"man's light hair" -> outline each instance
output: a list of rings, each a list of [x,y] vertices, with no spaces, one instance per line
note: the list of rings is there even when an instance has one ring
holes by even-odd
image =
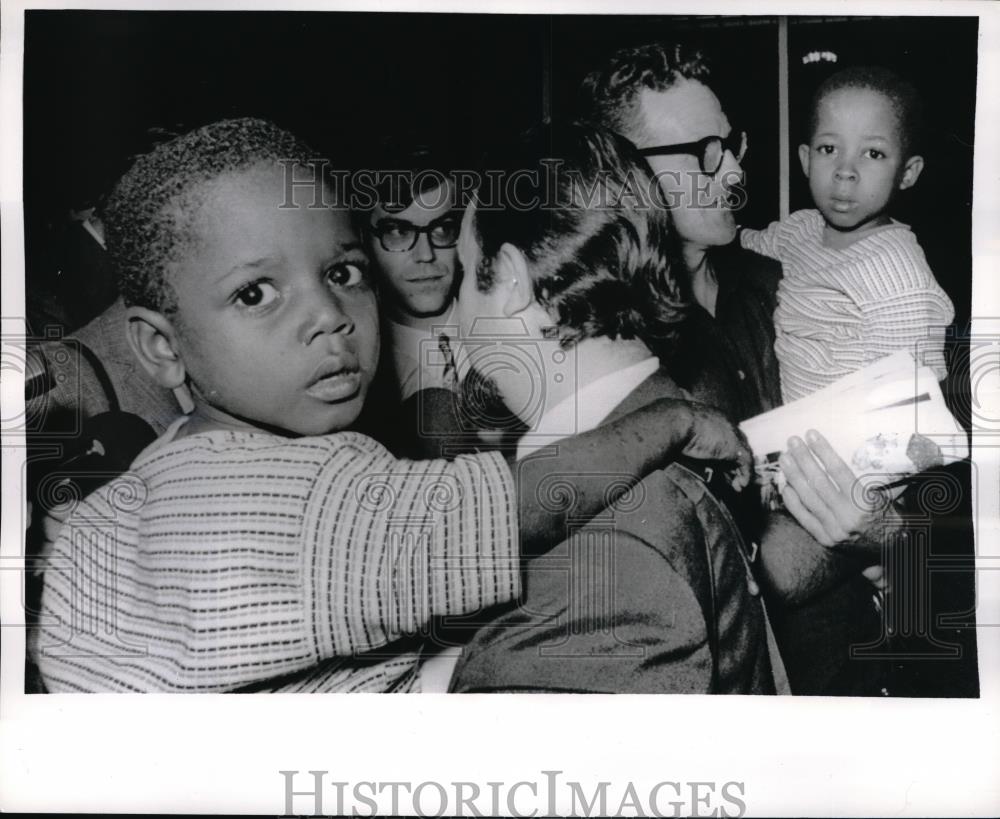
[[[673,87],[681,78],[706,82],[711,74],[704,55],[699,49],[679,43],[653,43],[639,46],[620,49],[612,55],[602,67],[587,75],[581,89],[583,117],[610,128],[636,142],[647,136],[639,110],[639,95],[644,89],[663,91]]]

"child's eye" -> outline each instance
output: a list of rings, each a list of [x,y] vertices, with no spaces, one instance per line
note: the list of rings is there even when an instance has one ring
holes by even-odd
[[[872,159],[876,159],[876,160],[885,158],[886,154],[880,150],[872,148],[865,151],[865,157]]]
[[[355,262],[342,262],[331,267],[326,273],[327,282],[340,287],[348,287],[355,286],[362,283],[365,277],[365,269],[362,264]]]
[[[246,285],[236,292],[234,296],[234,302],[244,307],[255,308],[266,307],[280,297],[279,291],[272,284],[262,281],[258,281]]]
[[[822,155],[832,155],[835,150],[834,146],[829,144],[822,144],[815,147],[816,152]]]

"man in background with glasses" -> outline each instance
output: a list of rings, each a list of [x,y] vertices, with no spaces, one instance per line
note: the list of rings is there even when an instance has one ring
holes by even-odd
[[[371,432],[401,455],[416,458],[437,457],[482,449],[510,449],[525,427],[474,368],[460,379],[456,358],[458,352],[456,302],[461,277],[457,263],[456,247],[461,225],[461,211],[456,209],[456,184],[452,160],[437,147],[389,139],[384,142],[375,164],[375,206],[356,214],[381,286],[383,360],[380,374],[382,382],[376,389],[382,409],[375,415]]]
[[[386,142],[377,165],[376,207],[362,214],[362,226],[371,260],[375,263],[381,287],[383,314],[383,342],[391,359],[399,399],[405,402],[424,389],[454,389],[456,380],[452,349],[454,300],[457,289],[455,248],[462,216],[454,211],[454,187],[447,162],[427,145],[408,146]]]

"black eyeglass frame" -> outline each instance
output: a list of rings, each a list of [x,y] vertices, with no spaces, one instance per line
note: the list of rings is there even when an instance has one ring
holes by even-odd
[[[368,232],[377,237],[382,248],[387,252],[408,252],[416,246],[421,234],[426,233],[431,247],[438,249],[447,249],[456,247],[460,232],[460,224],[456,225],[456,234],[454,240],[446,244],[435,244],[432,231],[447,221],[460,222],[457,212],[453,212],[437,218],[422,227],[403,220],[387,219],[381,224],[369,224],[367,228]],[[407,247],[395,249],[387,247],[383,235],[392,227],[404,226],[413,231],[411,243]]]
[[[694,156],[698,159],[701,172],[710,176],[717,174],[723,163],[726,151],[731,152],[738,162],[742,160],[748,147],[748,139],[747,132],[733,130],[727,138],[716,135],[707,136],[695,142],[681,143],[672,145],[654,146],[639,149],[639,153],[644,157],[667,155],[685,154]],[[707,169],[704,164],[707,148],[713,142],[719,142],[721,149],[718,166],[711,170]]]

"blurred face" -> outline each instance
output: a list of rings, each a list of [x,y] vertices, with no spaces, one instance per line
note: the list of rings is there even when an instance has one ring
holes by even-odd
[[[389,212],[378,206],[371,215],[371,225],[386,235],[386,244],[399,240],[400,234],[413,227],[439,226],[439,230],[431,234],[422,231],[412,248],[399,251],[386,250],[377,236],[370,236],[370,252],[378,268],[388,301],[398,314],[420,318],[437,316],[449,309],[453,293],[456,247],[434,247],[444,243],[440,238],[449,233],[453,234],[460,217],[453,213],[453,192],[448,184],[422,193],[402,212]]]
[[[271,428],[292,435],[318,435],[348,427],[359,415],[377,362],[379,347],[376,301],[368,277],[368,261],[347,213],[307,206],[313,194],[306,192],[294,208],[279,208],[285,194],[282,175],[277,166],[263,165],[211,181],[194,217],[194,236],[170,270],[170,281],[177,295],[176,346],[192,384],[196,404],[236,426]]]
[[[888,223],[887,210],[895,190],[912,185],[916,178],[904,160],[897,119],[889,99],[877,91],[849,88],[832,92],[821,101],[817,114],[817,125],[809,145],[800,146],[800,158],[814,202],[831,229],[844,233]]]
[[[650,156],[648,160],[672,213],[678,235],[686,246],[700,248],[727,245],[736,237],[736,221],[727,203],[727,191],[742,178],[742,169],[732,152],[726,151],[720,169],[712,176],[702,173],[698,157],[685,154]],[[690,80],[682,80],[665,91],[644,90],[639,97],[639,117],[642,124],[641,133],[628,135],[639,148],[696,142],[708,136],[728,137],[732,129],[715,94],[705,84]]]

